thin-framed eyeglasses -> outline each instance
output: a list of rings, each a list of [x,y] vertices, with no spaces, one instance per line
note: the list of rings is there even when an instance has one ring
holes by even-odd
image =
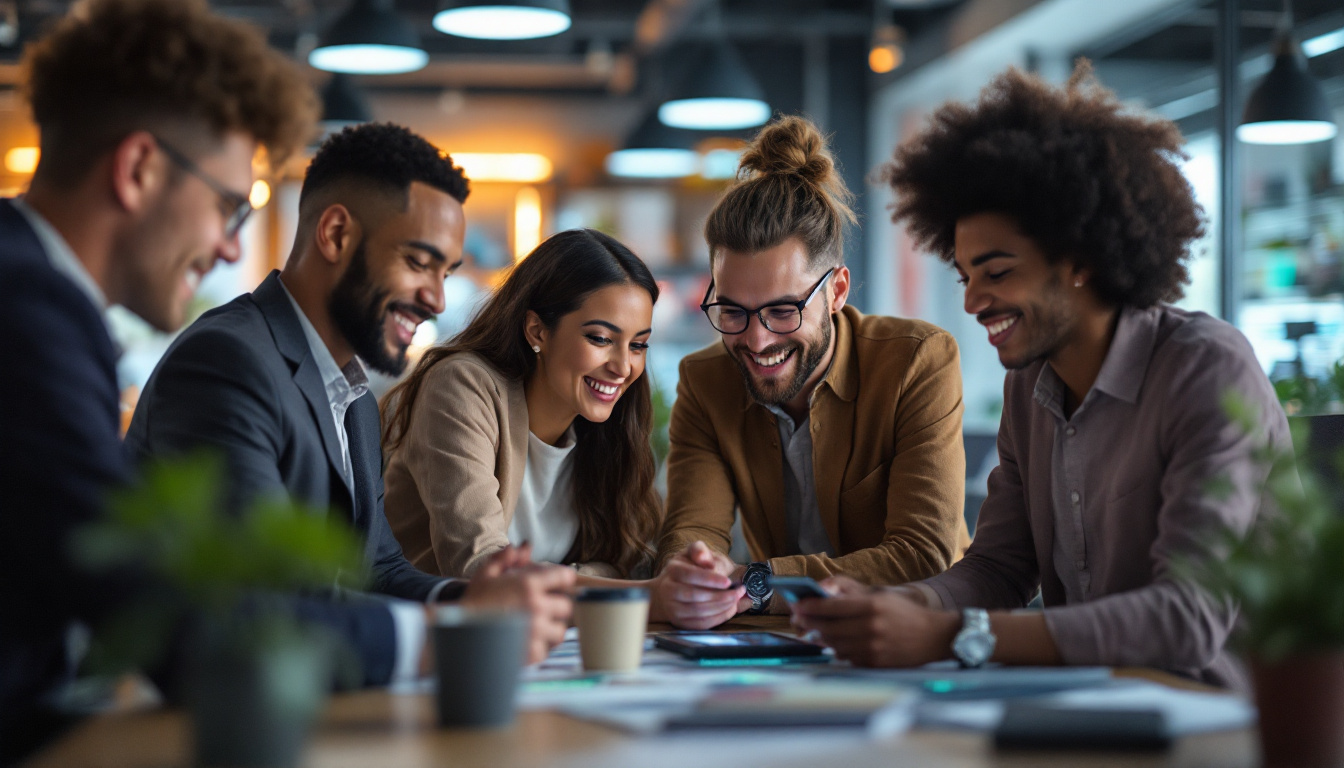
[[[808,292],[805,298],[797,302],[776,302],[753,309],[748,309],[730,302],[708,302],[715,287],[713,279],[700,306],[714,328],[721,333],[734,335],[746,332],[751,316],[755,315],[763,326],[772,333],[787,334],[798,330],[802,324],[802,314],[805,307],[809,305],[820,288],[835,271],[834,266],[826,272]]]
[[[249,197],[231,190],[201,168],[187,156],[159,137],[155,136],[156,141],[163,152],[177,165],[204,183],[219,196],[221,203],[221,211],[225,216],[224,238],[232,240],[253,210]]]

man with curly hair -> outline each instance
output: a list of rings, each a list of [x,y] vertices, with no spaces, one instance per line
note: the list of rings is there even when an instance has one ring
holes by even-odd
[[[429,655],[426,632],[429,604],[459,597],[466,606],[515,607],[531,612],[531,662],[540,661],[563,637],[571,609],[572,568],[526,564],[527,554],[509,548],[476,572],[470,583],[433,577],[411,566],[384,517],[379,408],[369,389],[365,365],[392,377],[401,374],[416,327],[444,310],[443,282],[462,262],[466,178],[447,156],[407,128],[390,124],[364,124],[332,136],[320,148],[308,168],[300,196],[298,231],[284,270],[271,273],[257,289],[203,315],[172,344],[147,382],[126,436],[127,447],[140,459],[169,456],[207,445],[227,456],[231,504],[240,507],[267,493],[280,493],[317,507],[338,510],[364,539],[375,592],[390,598],[395,653],[365,656],[367,683],[416,677]]]
[[[974,541],[964,558],[940,576],[876,592],[845,579],[831,584],[841,597],[800,605],[796,621],[820,632],[841,656],[869,666],[909,666],[954,656],[963,663],[1058,664],[1156,667],[1221,686],[1245,688],[1244,674],[1223,649],[1236,612],[1176,576],[1172,567],[1183,560],[1213,556],[1210,533],[1220,525],[1245,530],[1259,513],[1264,469],[1251,456],[1255,437],[1240,430],[1221,405],[1228,390],[1260,410],[1266,435],[1286,446],[1286,419],[1247,341],[1232,325],[1169,305],[1182,295],[1190,244],[1202,233],[1201,213],[1178,166],[1183,138],[1173,123],[1126,110],[1112,93],[1095,84],[1085,63],[1063,89],[1013,69],[995,78],[973,106],[951,103],[940,108],[922,133],[900,147],[883,173],[898,195],[894,219],[906,222],[915,239],[954,268],[965,288],[965,309],[982,324],[1008,373],[998,443],[1000,465],[992,472]],[[1231,480],[1228,496],[1213,498],[1209,486],[1217,479]],[[1019,613],[1040,590],[1045,610]]]
[[[260,146],[277,164],[301,147],[314,127],[318,101],[297,67],[269,48],[257,29],[213,15],[202,0],[98,0],[80,3],[44,38],[25,51],[23,85],[40,133],[40,160],[25,196],[0,201],[0,357],[5,363],[0,395],[0,599],[0,764],[9,764],[66,724],[54,701],[77,661],[72,627],[95,624],[121,606],[134,580],[89,577],[69,561],[71,533],[101,515],[104,494],[129,476],[119,436],[120,420],[115,348],[101,313],[112,304],[121,305],[162,331],[176,330],[199,280],[218,262],[239,259],[238,229],[248,214],[254,155]]]

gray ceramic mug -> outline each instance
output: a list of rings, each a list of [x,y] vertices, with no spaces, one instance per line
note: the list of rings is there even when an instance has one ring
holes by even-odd
[[[438,609],[433,632],[436,665],[438,717],[440,727],[496,727],[508,725],[513,721],[519,673],[526,660],[530,617],[526,613],[510,612],[474,611],[451,606]]]

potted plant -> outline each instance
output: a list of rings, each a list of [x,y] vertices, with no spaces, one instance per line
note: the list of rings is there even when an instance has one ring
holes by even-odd
[[[1256,459],[1268,468],[1265,491],[1269,504],[1247,532],[1219,531],[1217,545],[1222,556],[1197,562],[1190,570],[1196,580],[1216,596],[1234,601],[1239,607],[1239,622],[1233,641],[1251,668],[1259,716],[1261,747],[1266,766],[1344,766],[1344,521],[1336,490],[1319,482],[1310,462],[1295,462],[1291,451],[1277,449],[1260,438]],[[1263,436],[1256,413],[1233,398],[1224,405],[1244,430]],[[1293,442],[1303,454],[1309,444],[1305,422],[1293,423]]]
[[[332,636],[298,622],[288,604],[294,594],[363,587],[367,574],[355,535],[326,514],[283,499],[263,500],[239,515],[224,510],[223,463],[212,455],[197,455],[149,466],[139,484],[112,495],[107,518],[80,532],[75,541],[77,559],[96,572],[129,571],[144,585],[135,599],[96,633],[90,661],[105,672],[129,668],[166,669],[170,694],[186,700],[193,718],[197,766],[291,766],[297,764],[305,739],[331,688],[338,648]]]

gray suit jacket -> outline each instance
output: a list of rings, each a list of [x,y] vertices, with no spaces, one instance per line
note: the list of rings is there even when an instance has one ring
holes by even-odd
[[[373,573],[372,591],[409,600],[423,601],[441,580],[417,570],[406,560],[384,517],[379,414],[373,395],[361,396],[345,413],[354,485],[353,499],[341,475],[341,449],[322,380],[297,317],[275,271],[254,291],[205,314],[174,342],[153,373],[141,396],[125,441],[140,460],[157,455],[170,455],[206,445],[222,449],[228,459],[231,507],[237,509],[263,494],[278,492],[342,516],[363,539],[365,553]]]

